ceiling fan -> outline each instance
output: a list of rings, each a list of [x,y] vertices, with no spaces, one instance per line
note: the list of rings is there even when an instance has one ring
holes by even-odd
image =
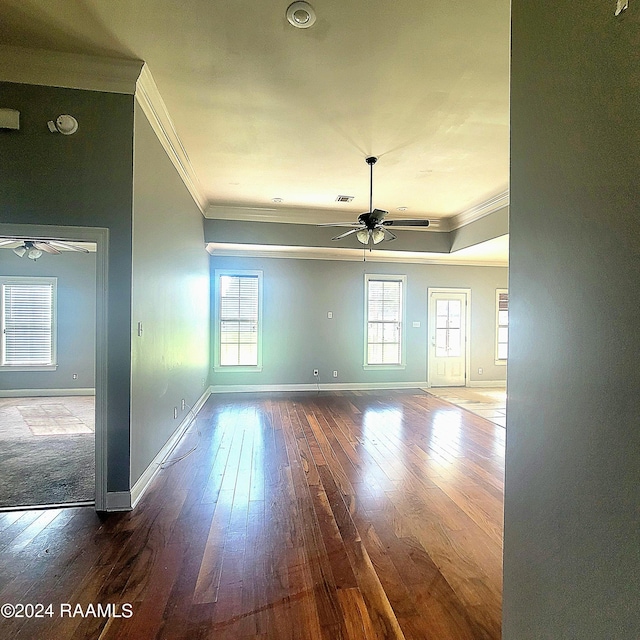
[[[354,233],[359,242],[369,246],[370,250],[373,245],[382,242],[385,238],[391,241],[398,237],[387,228],[391,226],[398,227],[429,227],[429,220],[423,219],[389,220],[384,219],[389,212],[379,209],[373,209],[373,167],[379,158],[371,156],[365,159],[370,168],[370,188],[369,211],[358,215],[358,221],[353,223],[330,223],[318,225],[319,226],[354,227],[351,229],[331,239],[340,240]]]
[[[13,252],[19,257],[25,256],[34,261],[41,257],[43,253],[56,254],[61,254],[60,249],[64,250],[88,253],[90,252],[86,249],[70,243],[54,240],[32,240],[20,238],[6,238],[0,240],[0,248],[17,243],[19,245],[13,248]]]

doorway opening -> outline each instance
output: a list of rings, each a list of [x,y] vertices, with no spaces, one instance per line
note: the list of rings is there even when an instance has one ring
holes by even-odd
[[[37,225],[0,225],[0,320],[3,326],[0,353],[0,509],[5,510],[70,505],[94,505],[102,511],[106,495],[106,449],[105,445],[106,407],[106,311],[107,229],[73,227],[45,227]]]

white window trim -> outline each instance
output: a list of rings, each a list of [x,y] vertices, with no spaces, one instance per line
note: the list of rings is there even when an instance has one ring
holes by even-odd
[[[507,366],[507,359],[502,359],[498,358],[498,354],[499,316],[499,300],[500,294],[504,293],[508,294],[509,290],[505,288],[496,289],[495,304],[495,365],[500,366]]]
[[[214,372],[236,373],[255,372],[262,372],[262,337],[263,315],[263,270],[216,269],[214,273],[214,338],[213,342],[214,350]],[[257,365],[220,365],[220,276],[257,276],[258,280],[258,334],[257,338],[258,356]]]
[[[25,285],[32,284],[40,284],[53,285],[52,290],[52,325],[51,329],[52,351],[52,363],[48,365],[20,365],[2,364],[4,357],[4,335],[2,335],[2,344],[0,347],[0,371],[26,372],[54,371],[58,368],[57,359],[57,277],[25,276],[4,276],[0,278],[0,308],[1,330],[4,334],[4,285],[11,284],[21,284]]]
[[[407,275],[379,274],[365,274],[364,291],[364,343],[363,370],[402,370],[406,369],[406,348],[405,328]],[[400,332],[400,342],[401,360],[400,364],[368,364],[368,283],[372,280],[377,281],[381,280],[394,281],[401,281],[402,285]]]

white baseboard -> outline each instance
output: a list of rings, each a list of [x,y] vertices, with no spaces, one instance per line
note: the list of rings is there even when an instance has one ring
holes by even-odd
[[[506,380],[491,380],[483,381],[475,380],[473,381],[469,381],[467,387],[487,387],[506,388]]]
[[[132,509],[131,500],[131,492],[127,491],[122,491],[120,492],[107,492],[106,497],[106,511],[110,512],[119,511],[129,511]]]
[[[47,397],[70,396],[95,396],[95,388],[70,388],[68,389],[14,389],[0,390],[0,397]]]
[[[177,445],[189,427],[196,418],[199,411],[206,401],[211,393],[210,388],[207,388],[184,418],[165,444],[132,487],[130,493],[130,508],[135,508],[159,470],[162,463],[166,460]]]
[[[373,383],[347,383],[311,384],[283,384],[261,385],[214,385],[210,387],[210,393],[214,394],[223,393],[264,392],[326,391],[384,390],[422,388],[426,386],[425,381],[419,382]]]

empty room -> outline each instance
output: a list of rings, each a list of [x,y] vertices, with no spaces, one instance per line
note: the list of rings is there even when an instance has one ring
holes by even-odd
[[[617,1],[571,5],[496,1],[454,5],[434,2],[187,2],[79,0],[8,0],[0,5],[0,549],[0,635],[7,638],[72,639],[283,639],[630,640],[639,637],[638,415],[637,322],[640,235],[637,230],[639,5]]]

